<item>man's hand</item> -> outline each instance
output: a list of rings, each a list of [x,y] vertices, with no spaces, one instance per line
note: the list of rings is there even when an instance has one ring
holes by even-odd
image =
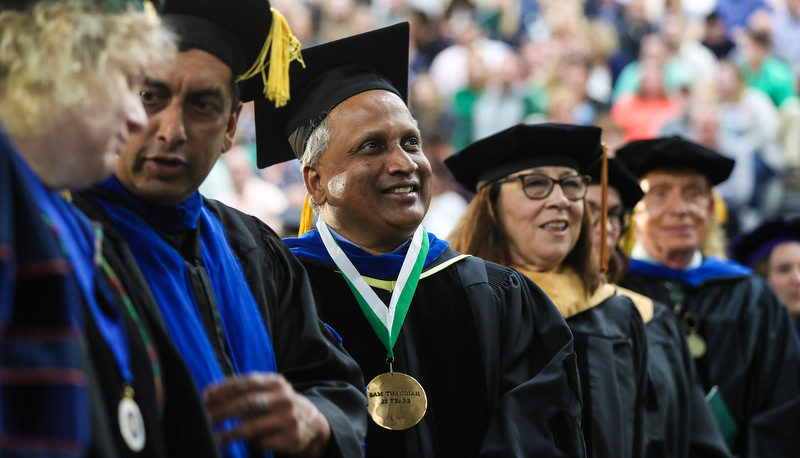
[[[323,455],[331,434],[329,423],[316,406],[305,397],[295,392],[291,385],[283,376],[276,374],[255,373],[235,378],[229,378],[220,384],[209,386],[204,392],[203,396],[212,424],[217,423],[229,418],[237,418],[241,421],[235,428],[218,433],[217,438],[223,444],[238,439],[255,442],[265,449],[276,452],[290,454],[305,458],[315,458]]]

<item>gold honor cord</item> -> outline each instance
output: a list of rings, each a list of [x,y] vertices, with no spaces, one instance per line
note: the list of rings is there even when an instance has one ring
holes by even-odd
[[[367,320],[387,350],[387,361],[389,365],[389,372],[378,375],[367,385],[367,394],[369,399],[368,412],[371,417],[378,425],[391,430],[402,430],[412,427],[422,419],[427,409],[427,396],[419,382],[409,375],[393,371],[392,363],[394,359],[393,349],[414,295],[429,248],[428,232],[420,225],[415,232],[400,271],[388,308],[366,282],[341,248],[335,241],[322,217],[317,220],[317,228],[327,251],[343,275]]]

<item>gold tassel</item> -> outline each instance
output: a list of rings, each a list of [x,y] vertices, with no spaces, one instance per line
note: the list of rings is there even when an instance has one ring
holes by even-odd
[[[605,143],[601,143],[603,153],[601,175],[601,194],[600,237],[601,241],[600,246],[600,272],[604,273],[608,271],[608,259],[609,255],[607,247],[607,231],[608,189],[608,161],[607,152],[608,148]]]
[[[311,230],[313,216],[313,212],[310,205],[309,195],[307,193],[306,196],[303,207],[301,215],[300,225],[298,233],[298,237]]]
[[[632,223],[622,235],[620,239],[619,245],[622,249],[625,254],[630,255],[634,246],[636,242],[634,235],[633,225]],[[635,208],[631,216],[631,220],[636,212]]]
[[[293,34],[284,16],[274,8],[271,8],[272,16],[271,27],[261,51],[249,70],[237,78],[237,83],[260,74],[264,87],[263,91],[266,97],[275,103],[276,107],[285,106],[290,97],[289,74],[289,66],[292,61],[297,60],[306,68],[301,53],[301,43]],[[265,70],[269,67],[268,75]]]
[[[715,187],[712,191],[712,196],[714,200],[714,212],[716,217],[720,224],[726,224],[728,217],[728,210],[727,206],[725,202]]]

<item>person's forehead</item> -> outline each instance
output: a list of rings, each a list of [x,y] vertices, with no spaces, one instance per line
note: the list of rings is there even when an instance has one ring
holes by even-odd
[[[335,117],[344,115],[352,112],[352,109],[357,107],[372,108],[379,110],[388,112],[397,110],[402,113],[407,113],[411,116],[407,106],[397,94],[383,89],[376,89],[358,93],[344,100],[334,107],[330,112],[329,117]]]
[[[774,247],[771,253],[771,258],[780,258],[783,260],[792,260],[800,262],[800,242],[793,240],[780,243]]]
[[[641,180],[642,187],[650,188],[656,185],[687,186],[696,186],[709,187],[707,178],[701,173],[697,171],[689,169],[676,170],[664,169],[659,169],[647,173]]]
[[[146,79],[156,80],[165,84],[172,90],[184,89],[186,90],[229,89],[233,74],[231,68],[217,57],[205,51],[196,48],[192,48],[178,52],[175,58],[149,67],[146,72]]]
[[[587,187],[586,201],[600,206],[601,200],[602,186],[598,184],[594,184]],[[619,206],[621,203],[621,197],[617,189],[609,186],[608,189],[608,206]]]
[[[573,168],[564,166],[539,166],[515,172],[509,175],[517,176],[531,174],[541,174],[559,178],[568,175],[575,175],[579,172]]]
[[[370,90],[355,95],[342,102],[332,109],[328,116],[328,125],[335,137],[340,129],[357,129],[365,132],[372,128],[384,129],[388,127],[387,123],[401,123],[402,128],[417,128],[417,124],[406,105],[400,97],[391,92],[383,90]]]

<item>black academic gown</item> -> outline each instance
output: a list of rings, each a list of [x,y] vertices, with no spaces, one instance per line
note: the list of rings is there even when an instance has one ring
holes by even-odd
[[[583,425],[589,457],[643,457],[644,445],[645,401],[647,346],[644,325],[637,311],[629,299],[615,294],[594,307],[567,318],[567,322],[574,335],[584,399],[584,418]]]
[[[661,278],[628,273],[621,283],[625,287],[685,312],[690,311],[700,318],[698,333],[706,342],[707,350],[704,356],[694,361],[705,392],[717,385],[738,430],[731,449],[734,455],[746,457],[800,457],[800,435],[797,431],[797,423],[800,418],[800,350],[786,311],[768,285],[760,278],[749,276],[707,280],[698,287]]]
[[[730,456],[715,420],[704,399],[704,393],[681,328],[671,309],[664,304],[652,303],[652,318],[646,324],[648,344],[648,374],[649,378],[647,408],[646,457],[651,458],[724,458]]]
[[[95,406],[102,411],[96,414],[95,429],[103,432],[100,438],[105,437],[113,444],[113,449],[108,448],[109,443],[96,445],[90,456],[101,458],[124,457],[141,457],[164,458],[182,456],[218,458],[220,455],[188,369],[173,347],[167,340],[153,332],[144,320],[140,329],[124,305],[120,295],[113,291],[112,296],[124,319],[125,331],[130,353],[135,399],[141,411],[145,427],[145,448],[137,453],[128,448],[121,435],[118,420],[118,406],[127,383],[120,374],[114,356],[100,333],[94,320],[87,320],[86,332],[91,358],[100,389],[95,398]],[[153,348],[160,372],[163,398],[161,404],[157,400],[153,366],[142,336],[144,331]],[[103,312],[112,317],[109,304],[102,297],[98,297],[98,305]],[[84,311],[87,318],[92,316],[87,306]]]
[[[583,412],[582,423],[588,456],[596,458],[640,458],[644,456],[646,383],[647,377],[647,347],[645,326],[639,311],[629,298],[617,295],[612,285],[602,285],[588,298],[584,296],[582,282],[570,268],[556,272],[534,272],[521,268],[521,272],[533,280],[548,295],[565,318],[574,336],[583,396]]]
[[[301,265],[271,229],[257,219],[212,200],[204,200],[205,204],[223,225],[230,245],[242,267],[247,281],[261,312],[273,345],[278,372],[285,376],[297,392],[307,397],[327,419],[331,428],[331,439],[325,457],[352,457],[361,453],[364,434],[366,399],[363,390],[363,380],[357,367],[332,334],[317,317],[308,280]],[[175,353],[174,348],[156,303],[129,247],[114,229],[113,225],[93,198],[114,200],[114,196],[101,189],[94,188],[75,197],[76,204],[91,218],[104,224],[106,236],[103,252],[129,292],[133,292],[134,302],[158,338]],[[198,247],[191,248],[184,255],[188,265],[196,299],[208,334],[224,372],[233,373],[222,329],[220,316]],[[183,380],[186,390],[183,395],[197,397],[193,381],[189,378]],[[203,408],[191,410],[205,419]],[[195,236],[188,232],[183,240]],[[254,447],[252,456],[259,456]]]
[[[394,371],[409,374],[420,382],[427,394],[429,408],[420,423],[404,431],[390,431],[369,420],[365,455],[378,458],[411,457],[417,458],[494,456],[499,457],[585,457],[580,429],[579,384],[571,335],[562,317],[542,292],[516,271],[476,258],[463,259],[441,270],[437,268],[459,255],[449,248],[424,270],[394,349]],[[345,347],[359,364],[367,381],[387,371],[386,350],[362,313],[352,292],[335,266],[308,259],[301,259],[311,279],[322,319],[341,335]],[[391,296],[390,291],[372,287],[387,305]]]

